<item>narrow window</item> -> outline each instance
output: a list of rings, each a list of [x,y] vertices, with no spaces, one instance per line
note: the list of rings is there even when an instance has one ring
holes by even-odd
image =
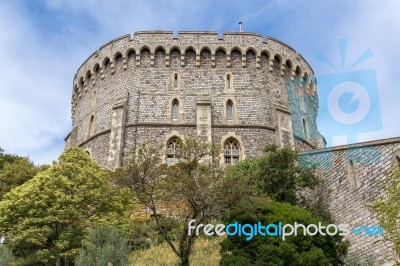
[[[357,176],[356,173],[355,166],[353,160],[350,160],[349,163],[348,167],[349,181],[350,187],[356,189],[354,188],[359,188],[361,185],[360,181]]]
[[[227,89],[230,90],[231,88],[231,75],[229,74],[228,73],[226,77],[227,83]]]
[[[179,162],[180,152],[180,139],[176,137],[175,137],[171,139],[170,139],[167,144],[167,165],[173,165]]]
[[[232,121],[233,119],[233,105],[232,101],[229,100],[227,103],[226,107],[226,111],[227,119],[228,121]]]
[[[302,123],[303,121],[303,129],[304,139],[308,140],[306,139],[308,139],[308,135],[307,128],[306,120],[303,118]]]
[[[178,119],[179,103],[177,99],[174,99],[172,103],[172,118],[173,120],[177,120]]]
[[[91,105],[94,106],[96,102],[97,96],[97,92],[95,91],[94,90],[92,96],[91,101]]]
[[[176,88],[178,87],[178,75],[176,72],[174,75],[173,87]]]
[[[238,143],[235,139],[230,139],[226,141],[224,147],[224,163],[227,164],[235,164],[239,162],[240,158],[240,149]]]
[[[93,136],[94,132],[94,116],[92,115],[90,119],[89,126],[89,131],[88,133],[89,137]]]

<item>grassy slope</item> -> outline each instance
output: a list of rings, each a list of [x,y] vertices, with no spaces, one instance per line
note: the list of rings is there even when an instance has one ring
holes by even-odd
[[[132,254],[132,265],[139,266],[151,266],[156,265],[169,266],[173,266],[177,265],[178,261],[178,257],[173,253],[171,249],[165,242],[159,245],[152,247],[148,249],[135,251]],[[191,257],[190,264],[194,266],[215,266],[219,265],[220,256],[219,252],[220,248],[219,243],[224,238],[199,238],[195,243],[193,252]]]

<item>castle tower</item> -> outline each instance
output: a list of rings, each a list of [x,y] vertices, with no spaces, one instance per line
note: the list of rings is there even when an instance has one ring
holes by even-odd
[[[171,31],[145,31],[120,37],[100,47],[79,68],[74,78],[72,98],[72,119],[73,129],[66,139],[66,146],[79,146],[87,150],[94,159],[104,167],[112,169],[118,167],[133,147],[148,141],[165,145],[165,163],[175,163],[175,147],[179,141],[191,135],[223,146],[224,150],[220,155],[221,164],[232,164],[240,160],[260,155],[266,144],[294,147],[303,150],[310,150],[321,146],[321,138],[316,125],[316,117],[318,106],[316,86],[312,79],[313,71],[301,55],[288,45],[270,37],[263,39],[260,34],[244,32],[226,32],[220,39],[217,32],[179,32],[176,38]]]

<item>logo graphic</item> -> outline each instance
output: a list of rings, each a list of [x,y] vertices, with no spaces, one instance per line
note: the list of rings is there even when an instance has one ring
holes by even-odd
[[[371,50],[367,49],[352,63],[346,63],[348,40],[339,40],[340,58],[341,66],[336,66],[328,57],[321,53],[317,53],[317,59],[334,70],[332,73],[322,74],[315,77],[302,77],[287,81],[286,85],[288,92],[290,110],[292,114],[292,122],[294,134],[315,144],[324,136],[328,147],[332,146],[349,144],[358,142],[358,134],[382,130],[382,122],[379,101],[376,73],[374,69],[354,70],[359,65],[372,56]],[[347,149],[346,160],[358,163],[378,163],[380,159],[380,151],[373,146],[353,145],[351,149]],[[333,153],[328,150],[325,154],[301,156],[313,162],[320,168],[328,168],[332,166]],[[308,132],[305,121],[312,121],[316,101],[318,105],[317,123],[322,135],[317,132]],[[318,84],[318,92],[312,88]],[[308,168],[307,163],[300,164]],[[318,99],[315,98],[318,93]]]
[[[372,52],[368,48],[348,69],[346,61],[347,49],[348,40],[340,40],[339,42],[342,70],[335,73],[325,74],[317,76],[318,85],[319,103],[318,124],[323,131],[322,134],[325,136],[328,146],[339,144],[344,144],[357,143],[357,134],[375,131],[382,129],[382,124],[379,101],[376,74],[375,70],[371,69],[355,71],[351,69],[360,64],[372,56]],[[317,59],[327,65],[337,70],[339,69],[323,54],[319,52]],[[342,139],[341,143],[336,143],[334,139]]]

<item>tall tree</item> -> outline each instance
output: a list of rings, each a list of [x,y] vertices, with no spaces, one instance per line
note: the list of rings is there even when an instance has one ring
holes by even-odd
[[[286,202],[295,205],[299,202],[298,191],[302,188],[307,187],[313,189],[318,183],[318,179],[313,170],[313,169],[301,167],[298,163],[298,152],[289,148],[279,148],[275,145],[268,145],[265,150],[265,155],[260,160],[260,176],[262,188],[270,197],[279,202]]]
[[[12,248],[20,263],[28,265],[44,263],[48,265],[60,265],[62,260],[71,264],[78,251],[87,228],[100,220],[104,220],[109,215],[115,213],[122,213],[123,208],[122,199],[117,192],[110,184],[105,172],[80,148],[72,147],[65,150],[54,164],[48,169],[39,173],[33,178],[6,194],[0,204],[0,232],[5,238],[6,243]]]
[[[22,158],[16,155],[6,154],[5,154],[3,149],[0,146],[0,172],[2,172],[4,167],[4,164],[7,163],[11,163],[20,158]]]
[[[142,146],[132,153],[132,158],[123,170],[119,171],[116,181],[120,186],[130,188],[133,196],[148,208],[157,225],[157,229],[175,254],[179,257],[181,265],[189,265],[189,258],[196,238],[195,234],[188,235],[188,221],[193,219],[197,221],[192,225],[197,225],[219,213],[218,206],[219,188],[222,178],[222,172],[219,167],[215,153],[219,148],[193,138],[188,138],[179,144],[178,155],[179,163],[169,167],[162,165],[160,156],[163,152],[158,148],[148,145]]]
[[[3,197],[3,196],[13,188],[21,185],[27,181],[31,179],[38,173],[50,167],[46,165],[37,166],[27,158],[23,157],[19,157],[11,162],[6,162],[3,167],[3,171],[0,174],[0,201]]]

